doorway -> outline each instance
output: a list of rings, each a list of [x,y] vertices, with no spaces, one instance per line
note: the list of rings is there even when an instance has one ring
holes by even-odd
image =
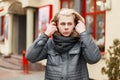
[[[14,15],[13,23],[14,21],[13,25],[14,29],[13,27],[13,54],[16,54],[21,55],[23,50],[27,49],[26,48],[26,15]]]

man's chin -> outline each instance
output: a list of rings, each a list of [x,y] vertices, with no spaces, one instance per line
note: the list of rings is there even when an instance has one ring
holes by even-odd
[[[62,36],[66,37],[70,37],[70,34],[62,34]]]

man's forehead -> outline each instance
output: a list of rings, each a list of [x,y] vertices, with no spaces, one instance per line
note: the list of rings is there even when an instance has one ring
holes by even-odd
[[[59,21],[74,21],[74,20],[73,16],[60,16]]]

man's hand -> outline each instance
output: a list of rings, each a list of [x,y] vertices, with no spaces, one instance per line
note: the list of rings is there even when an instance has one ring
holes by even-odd
[[[48,36],[52,36],[50,35],[54,34],[55,31],[57,31],[56,23],[55,22],[51,22],[47,27],[47,31],[46,29],[45,34]]]
[[[77,25],[76,25],[75,29],[79,34],[85,31],[86,31],[86,27],[84,23],[79,20]]]

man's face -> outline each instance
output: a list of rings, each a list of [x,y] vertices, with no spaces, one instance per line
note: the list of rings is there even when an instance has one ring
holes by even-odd
[[[74,21],[73,16],[60,16],[58,23],[58,28],[61,34],[66,37],[70,36],[74,29],[75,25]]]

